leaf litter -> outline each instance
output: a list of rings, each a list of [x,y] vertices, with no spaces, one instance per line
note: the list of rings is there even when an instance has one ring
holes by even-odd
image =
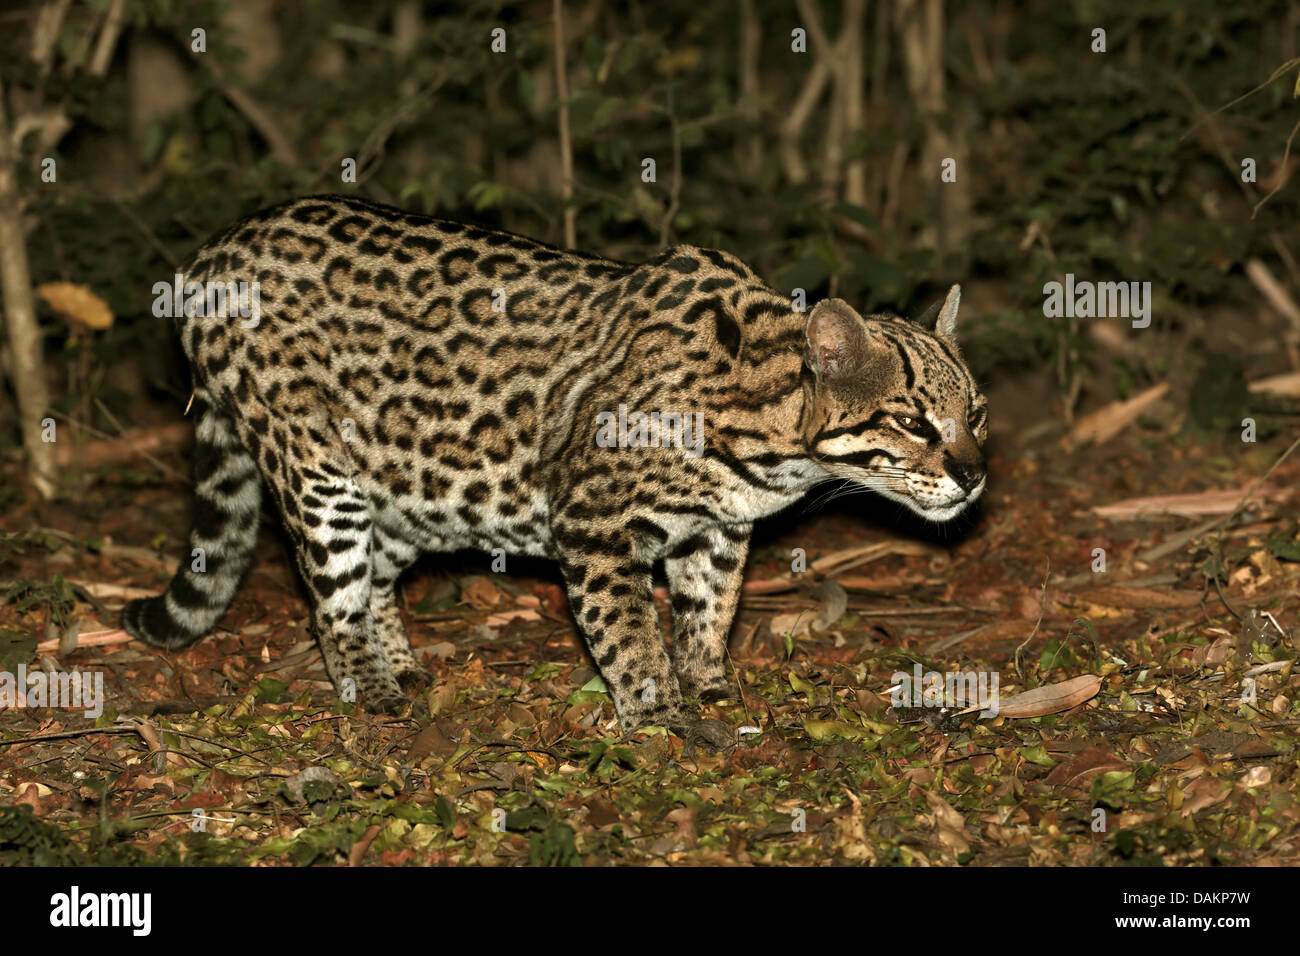
[[[1300,861],[1300,810],[1296,797],[1300,538],[1280,496],[1262,494],[1220,527],[1160,551],[1178,532],[1178,518],[1142,507],[1114,507],[1100,524],[1093,509],[1131,497],[1085,449],[1054,466],[1075,481],[1090,466],[1093,494],[1056,483],[1049,462],[994,460],[990,499],[965,533],[925,542],[846,504],[765,530],[756,541],[730,651],[739,698],[706,709],[742,733],[730,751],[688,755],[681,740],[661,730],[621,738],[609,696],[577,639],[555,571],[536,566],[505,576],[449,559],[422,563],[403,585],[413,644],[436,679],[405,716],[374,716],[337,698],[306,629],[307,615],[284,546],[267,533],[259,561],[218,631],[191,650],[172,655],[113,639],[121,602],[159,587],[184,529],[181,485],[137,489],[129,506],[54,519],[13,513],[0,523],[0,648],[13,651],[5,667],[102,673],[109,702],[101,715],[34,706],[0,709],[0,862],[13,864],[460,865],[927,865],[1294,864]],[[894,699],[915,673],[998,676],[996,715],[938,683],[930,701]],[[1193,501],[1209,450],[1191,447],[1146,490],[1160,501]],[[1288,463],[1270,477],[1275,488],[1295,487],[1300,469]],[[1246,489],[1257,475],[1244,467],[1215,481]],[[1140,470],[1147,453],[1136,439],[1123,454]],[[804,549],[808,571],[792,570],[792,550]],[[1093,570],[1095,548],[1105,551],[1107,571]]]

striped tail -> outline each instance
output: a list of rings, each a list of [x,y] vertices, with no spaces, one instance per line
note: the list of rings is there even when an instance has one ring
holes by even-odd
[[[164,595],[128,602],[123,613],[123,629],[152,646],[173,650],[186,647],[200,640],[215,626],[231,604],[242,576],[250,562],[257,534],[261,499],[260,479],[254,459],[240,443],[231,420],[216,409],[206,392],[198,391],[194,400],[197,409],[195,457],[195,512],[189,538],[189,550]]]

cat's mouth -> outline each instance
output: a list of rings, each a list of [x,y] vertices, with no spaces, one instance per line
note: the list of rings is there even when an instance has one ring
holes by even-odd
[[[914,513],[930,522],[941,523],[951,521],[969,509],[982,494],[986,484],[986,479],[982,479],[970,492],[964,492],[946,498],[915,494],[910,492],[904,493],[877,485],[872,488],[885,497],[903,504]]]

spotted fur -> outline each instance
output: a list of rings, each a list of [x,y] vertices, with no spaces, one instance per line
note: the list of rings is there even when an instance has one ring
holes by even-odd
[[[842,300],[826,300],[804,315],[726,252],[679,245],[641,264],[627,264],[341,196],[292,200],[244,219],[202,247],[184,269],[187,281],[260,283],[257,324],[221,314],[176,319],[195,380],[197,507],[189,545],[207,556],[202,573],[187,558],[164,595],[127,605],[124,627],[153,645],[176,649],[199,641],[222,617],[252,556],[262,488],[276,501],[311,600],[313,628],[336,686],[351,678],[370,707],[395,708],[422,679],[393,596],[396,578],[421,552],[466,548],[554,558],[563,570],[573,614],[606,681],[624,730],[660,724],[722,746],[726,728],[700,720],[694,701],[730,694],[723,659],[754,521],[789,505],[830,476],[862,484],[935,520],[948,520],[973,502],[984,487],[985,403],[954,344],[958,289],[951,291],[933,331],[894,316],[860,316]],[[610,445],[609,421],[621,408],[628,414],[656,411],[691,416],[705,425],[700,447]],[[671,656],[660,636],[651,578],[657,561],[665,567],[673,616]]]

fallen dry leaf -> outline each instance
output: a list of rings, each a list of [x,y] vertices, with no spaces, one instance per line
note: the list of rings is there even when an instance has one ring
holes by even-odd
[[[1034,717],[1057,713],[1071,708],[1087,701],[1098,693],[1102,679],[1095,675],[1084,675],[1065,681],[1032,689],[998,702],[998,715],[1013,718]]]
[[[1241,778],[1238,782],[1238,786],[1245,788],[1266,786],[1272,781],[1271,769],[1260,764],[1249,769]]]
[[[489,610],[496,606],[501,599],[501,592],[491,580],[484,576],[476,576],[464,582],[461,591],[461,601],[478,610]]]
[[[1107,747],[1089,746],[1069,759],[1053,768],[1043,782],[1049,786],[1086,790],[1092,778],[1101,773],[1115,771],[1124,771],[1129,769],[1129,764]]]
[[[698,813],[698,807],[680,807],[667,814],[666,818],[668,822],[675,824],[676,828],[672,836],[674,842],[686,849],[692,849],[698,842],[698,835],[696,829],[696,820]]]
[[[518,608],[507,610],[490,615],[485,622],[486,626],[499,629],[512,621],[520,620],[525,621],[535,621],[543,619],[538,612],[530,608]]]
[[[458,746],[454,740],[448,736],[437,721],[422,730],[413,738],[407,757],[407,762],[412,766],[418,766],[422,760],[431,755],[446,757],[454,753]]]
[[[1232,655],[1234,648],[1234,640],[1230,637],[1226,635],[1217,638],[1213,642],[1196,647],[1193,651],[1191,657],[1192,664],[1199,665],[1216,666],[1222,664]]]
[[[970,848],[964,829],[965,821],[963,816],[942,797],[932,791],[926,791],[925,796],[934,817],[940,842],[956,855],[968,852]]]
[[[1180,812],[1181,816],[1186,817],[1221,801],[1228,795],[1232,788],[1227,782],[1208,776],[1204,776],[1197,779],[1184,788],[1184,800]]]

